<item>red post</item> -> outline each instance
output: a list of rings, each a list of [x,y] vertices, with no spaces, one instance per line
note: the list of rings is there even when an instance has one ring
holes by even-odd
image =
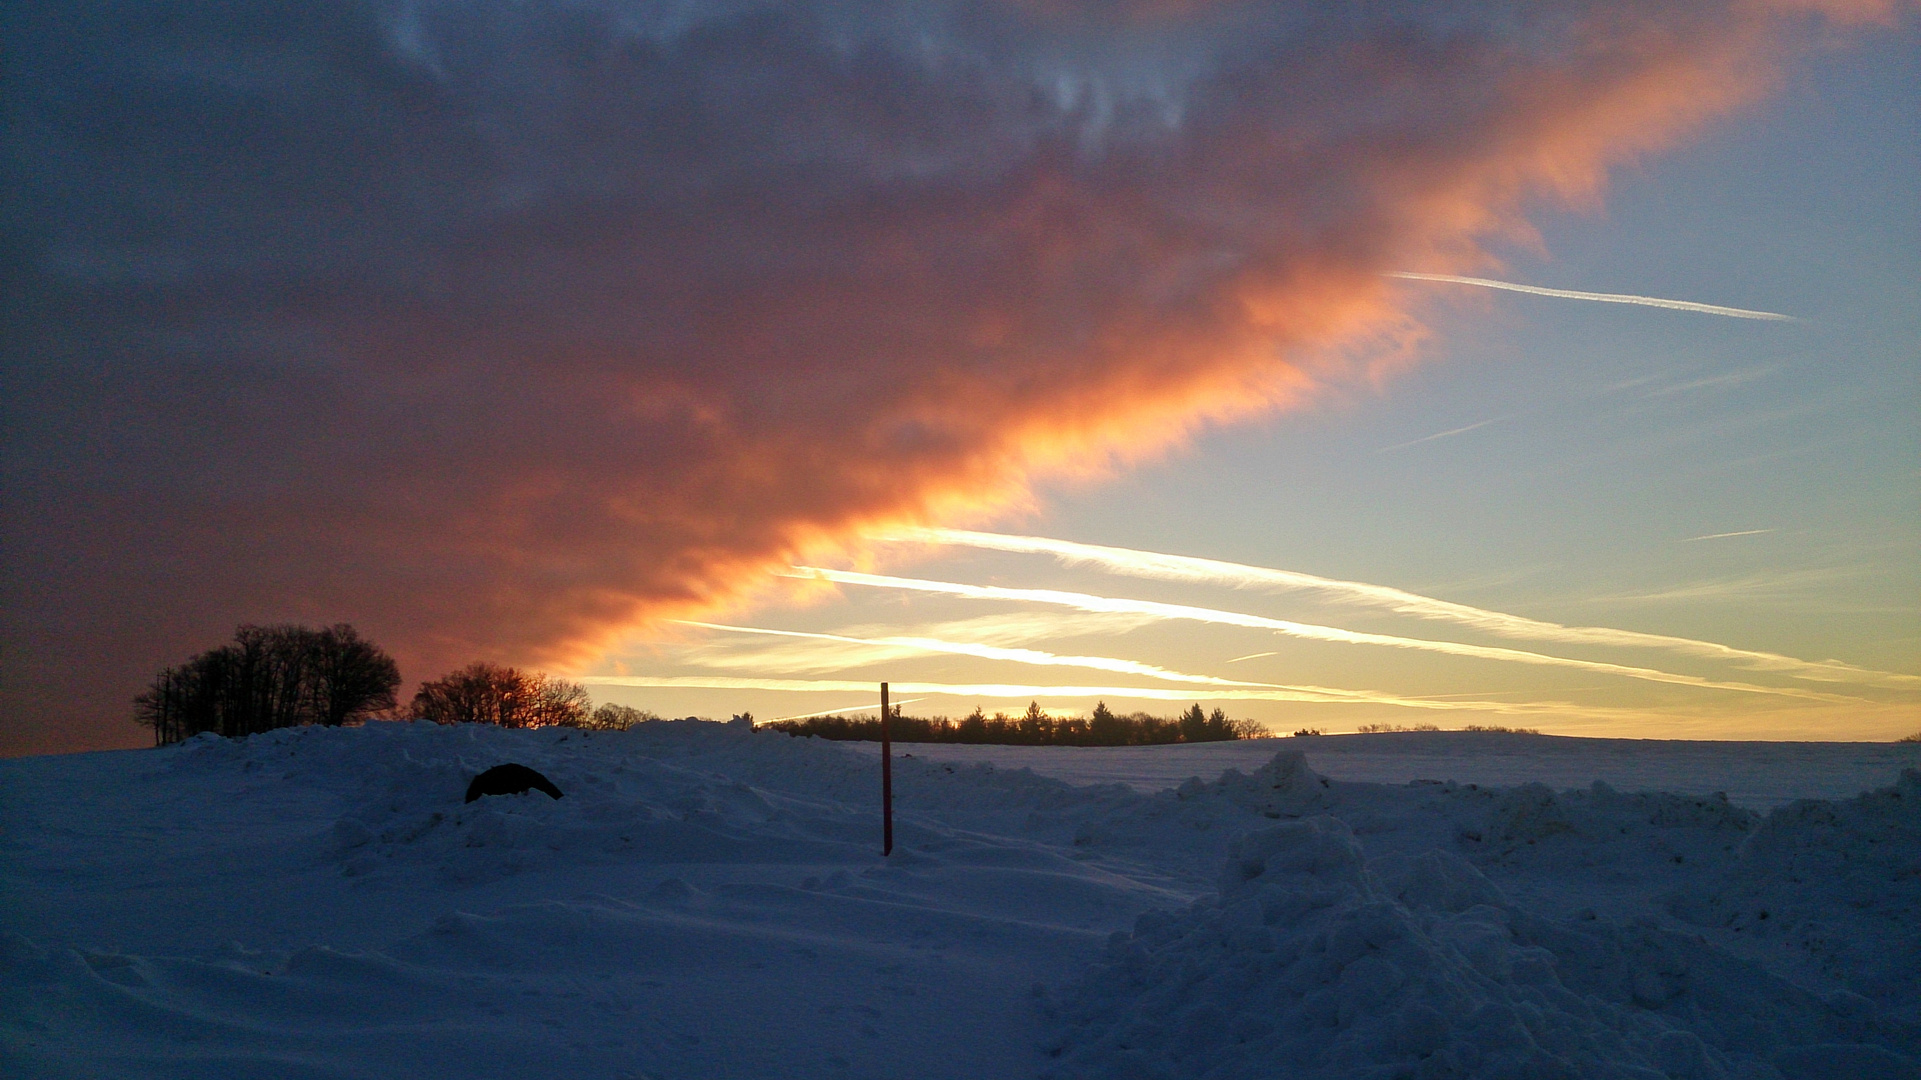
[[[883,856],[891,855],[893,841],[891,777],[891,750],[890,725],[889,685],[884,681],[880,686],[881,700],[881,710],[880,725],[882,757],[883,839]]]

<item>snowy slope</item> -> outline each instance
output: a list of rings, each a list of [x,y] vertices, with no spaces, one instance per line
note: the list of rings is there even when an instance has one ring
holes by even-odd
[[[1078,786],[1028,770],[918,756],[896,759],[897,851],[879,858],[872,752],[722,724],[662,722],[617,735],[400,724],[282,731],[235,743],[206,736],[174,749],[0,761],[0,1075],[30,1077],[323,1077],[1746,1076],[1921,1076],[1921,774],[1888,768],[1871,795],[1758,810],[1795,782],[1748,784],[1748,801],[1580,788],[1337,781],[1318,772],[1320,739],[1236,745],[1242,765],[1224,775],[1205,747],[1079,752],[1108,783]],[[472,775],[504,760],[537,767],[567,792],[460,800]],[[1517,771],[1538,739],[1484,735],[1467,756],[1431,735],[1409,746],[1416,780],[1440,758],[1505,758]],[[1538,776],[1578,775],[1581,740],[1554,740]],[[1594,746],[1588,778],[1621,775],[1612,747]]]

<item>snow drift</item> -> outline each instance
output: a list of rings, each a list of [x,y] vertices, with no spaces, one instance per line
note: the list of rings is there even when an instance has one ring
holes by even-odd
[[[286,730],[235,742],[205,736],[172,749],[0,762],[0,1069],[17,1077],[1361,1077],[1910,1078],[1920,1074],[1921,771],[1851,800],[1799,800],[1763,814],[1712,796],[1439,782],[1349,783],[1322,776],[1292,747],[1255,769],[1145,794],[1120,784],[1075,785],[1020,769],[900,757],[896,855],[878,857],[877,762],[854,748],[685,720],[611,734],[397,724]],[[462,798],[474,774],[510,759],[538,770],[566,793]]]

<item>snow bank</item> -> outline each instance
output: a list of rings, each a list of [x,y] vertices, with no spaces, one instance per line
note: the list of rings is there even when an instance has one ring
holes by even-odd
[[[1800,954],[1820,974],[1897,1011],[1909,1024],[1921,1024],[1921,895],[1921,770],[1907,769],[1896,784],[1843,801],[1802,800],[1774,810],[1743,843],[1736,859],[1718,873],[1711,889],[1674,897],[1672,913],[1698,925],[1720,928],[1757,943],[1777,942]]]
[[[669,721],[614,735],[383,723],[350,730],[290,729],[235,742],[208,736],[166,750],[0,762],[0,1075],[146,1077],[965,1077],[1034,1075],[1040,1063],[1033,985],[1069,979],[1104,936],[1147,907],[1189,895],[1106,870],[1071,847],[1075,822],[1128,792],[1087,793],[1020,771],[899,762],[902,810],[895,858],[880,859],[876,763],[842,748],[723,724]],[[537,793],[463,801],[472,775],[508,760],[538,768],[565,793],[558,801]]]
[[[1886,1009],[1851,989],[1820,997],[1701,937],[1662,927],[1652,916],[1619,921],[1587,910],[1559,919],[1517,905],[1461,852],[1440,847],[1368,858],[1348,822],[1313,811],[1341,806],[1340,788],[1309,772],[1297,754],[1282,753],[1260,775],[1184,785],[1182,796],[1233,798],[1261,816],[1296,818],[1240,835],[1225,861],[1216,892],[1175,914],[1146,913],[1055,1006],[1054,1077],[1317,1077],[1865,1078],[1921,1077],[1921,1027],[1913,1023],[1916,889],[1921,888],[1920,775],[1910,769],[1897,786],[1841,805],[1805,801],[1775,812],[1765,822],[1724,800],[1619,794],[1603,784],[1557,795],[1539,784],[1493,793],[1443,784],[1435,794],[1456,826],[1459,850],[1538,879],[1546,873],[1733,859],[1714,890],[1672,905],[1686,912],[1748,911],[1772,895],[1782,929],[1821,926],[1856,950],[1892,946],[1849,976],[1896,1008]],[[1873,925],[1859,939],[1839,930],[1842,908],[1860,909]]]
[[[722,724],[662,721],[619,734],[380,723],[352,730],[290,729],[235,742],[208,736],[165,750],[0,762],[0,1074],[12,1077],[866,1077],[1649,1077],[1799,1080],[1920,1076],[1921,772],[1849,801],[1791,803],[1764,816],[1722,798],[1578,787],[1347,783],[1317,773],[1300,745],[1270,745],[1261,764],[1145,793],[1126,781],[1082,786],[987,762],[940,761],[911,746],[895,762],[896,852],[878,856],[878,762],[849,747]],[[565,792],[463,799],[473,774],[510,760],[538,769]]]
[[[1656,791],[1705,797],[1722,791],[1732,804],[1763,812],[1802,798],[1841,800],[1886,783],[1905,768],[1921,768],[1921,743],[1803,743],[1581,738],[1497,732],[1438,731],[1381,733],[1291,738],[1280,744],[1305,751],[1318,773],[1334,780],[1399,786],[1421,778],[1491,787],[1512,787],[1539,782],[1556,790],[1585,788],[1598,779],[1621,791]],[[1077,784],[1122,783],[1146,794],[1173,788],[1192,776],[1211,778],[1232,767],[1248,774],[1260,768],[1277,749],[1274,740],[1242,740],[1170,746],[1098,748],[923,744],[910,747],[917,757],[959,764],[990,762],[1002,768],[1022,768]],[[850,743],[862,752],[878,754],[878,744]]]

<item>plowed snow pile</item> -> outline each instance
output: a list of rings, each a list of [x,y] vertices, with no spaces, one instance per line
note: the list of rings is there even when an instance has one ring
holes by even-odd
[[[1148,793],[1122,783],[1077,786],[1023,769],[898,757],[896,851],[877,852],[877,764],[871,753],[732,725],[679,721],[610,734],[394,724],[284,731],[235,742],[206,736],[166,750],[0,761],[0,1073],[10,1077],[981,1077],[1651,1077],[1792,1080],[1921,1076],[1921,771],[1852,799],[1790,802],[1763,814],[1721,798],[1586,788],[1336,782],[1288,743],[1267,743],[1267,764]],[[507,761],[538,768],[565,793],[461,798],[474,774]]]

